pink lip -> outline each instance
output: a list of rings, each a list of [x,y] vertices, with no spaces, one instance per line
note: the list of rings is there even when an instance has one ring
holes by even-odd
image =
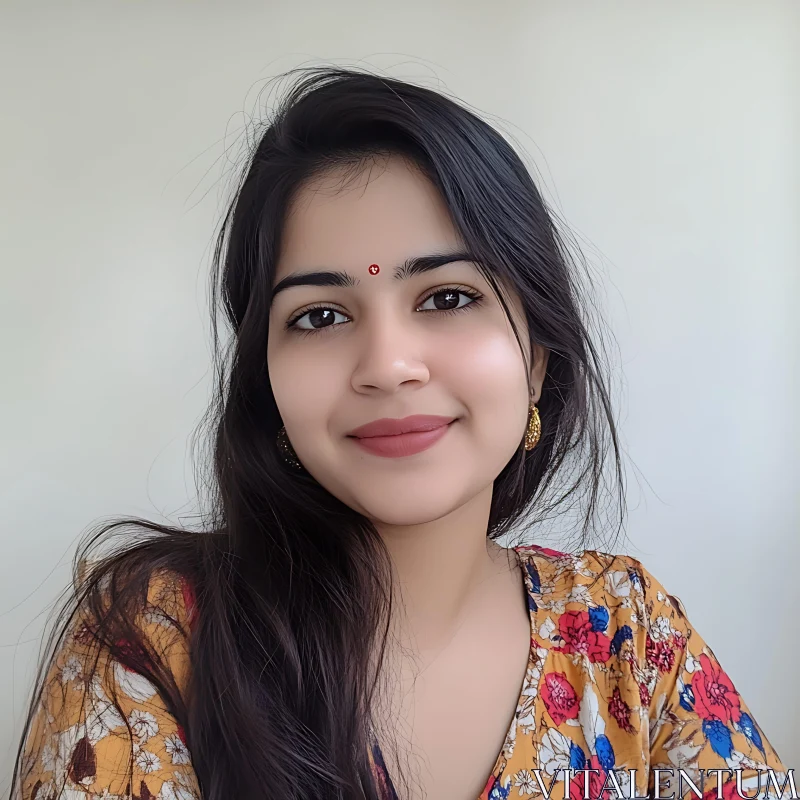
[[[455,418],[435,415],[414,415],[400,419],[382,418],[366,424],[351,431],[347,435],[358,438],[382,437],[423,431],[427,432],[448,424]]]
[[[350,435],[361,448],[375,455],[386,457],[403,457],[421,452],[431,447],[446,434],[455,418],[426,415],[415,415],[401,420],[381,419],[356,429]]]

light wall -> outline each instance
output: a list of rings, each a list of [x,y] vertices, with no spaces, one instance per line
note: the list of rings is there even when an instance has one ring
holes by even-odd
[[[107,515],[131,514],[176,520],[193,505],[194,487],[185,445],[206,401],[209,374],[205,287],[212,233],[223,208],[246,116],[257,112],[265,79],[304,63],[363,64],[458,95],[516,139],[536,170],[545,196],[575,232],[602,282],[624,373],[619,405],[630,475],[627,549],[684,601],[694,625],[712,647],[785,762],[800,766],[800,690],[794,667],[800,661],[798,503],[798,274],[800,262],[800,4],[785,2],[406,2],[307,2],[299,3],[2,3],[0,31],[0,316],[2,353],[0,527],[6,554],[0,564],[0,760],[10,765],[47,607],[65,584],[76,539],[88,525]]]

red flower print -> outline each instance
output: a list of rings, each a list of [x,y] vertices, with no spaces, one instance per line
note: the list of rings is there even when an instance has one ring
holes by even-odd
[[[579,710],[579,705],[577,694],[564,673],[557,673],[551,672],[544,676],[542,691],[543,700],[550,715],[556,725],[560,725],[563,721],[577,717]]]
[[[116,639],[115,646],[119,653],[118,662],[123,669],[127,672],[136,673],[136,670],[127,663],[132,662],[139,665],[148,661],[147,655],[140,645],[124,638]]]
[[[82,622],[74,632],[73,637],[76,642],[83,645],[91,645],[97,640],[91,626],[85,622]]]
[[[132,794],[133,800],[156,800],[156,796],[151,792],[143,780],[140,783],[140,792],[138,795],[134,793]]]
[[[640,683],[639,688],[640,702],[642,706],[649,706],[651,699],[651,695],[647,687],[644,683]]]
[[[627,732],[634,732],[630,720],[631,709],[626,702],[622,699],[619,687],[615,687],[611,698],[608,704],[609,712],[621,729]]]
[[[667,673],[672,669],[675,659],[674,651],[668,642],[663,640],[655,641],[648,634],[646,640],[646,658],[648,662],[657,667],[660,672]]]
[[[543,554],[558,557],[566,557],[568,554],[534,544],[530,545],[523,545],[516,548],[517,550],[525,552],[535,550]]]
[[[585,765],[583,769],[587,770],[596,770],[596,772],[577,772],[570,782],[570,800],[584,800],[588,798],[592,800],[598,800],[611,797],[612,790],[616,798],[616,791],[610,788],[603,791],[607,773],[600,764],[597,755],[593,755]],[[587,777],[588,775],[588,794],[586,791]]]
[[[180,580],[180,586],[187,615],[187,622],[190,628],[193,628],[196,616],[196,610],[194,590],[190,583],[183,576]]]
[[[692,689],[695,696],[695,709],[699,716],[705,720],[716,719],[726,724],[731,721],[738,722],[741,715],[740,698],[731,680],[716,661],[711,659],[705,653],[700,655],[699,659],[702,669],[694,674],[692,681]]]
[[[566,553],[549,548],[543,547],[538,547],[539,551],[546,555],[557,557],[564,557],[567,555]]]
[[[496,777],[494,775],[490,775],[484,788],[480,795],[479,800],[488,800],[490,793],[494,786],[496,781]]]
[[[739,800],[739,796],[736,790],[736,780],[728,780],[722,784],[722,796],[723,800]],[[711,787],[703,793],[703,800],[714,800],[718,797],[717,790],[717,781],[715,776],[710,778]]]
[[[610,657],[611,640],[605,633],[593,631],[588,611],[582,611],[566,611],[559,619],[559,633],[566,643],[562,646],[553,648],[554,651],[570,653],[584,653],[591,662],[606,662]]]
[[[77,742],[74,748],[69,762],[68,771],[68,775],[73,782],[79,784],[83,781],[91,778],[93,781],[96,774],[96,756],[95,751],[89,739],[85,736]]]

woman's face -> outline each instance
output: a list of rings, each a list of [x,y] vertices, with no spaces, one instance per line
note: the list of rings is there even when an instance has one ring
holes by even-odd
[[[468,260],[459,260],[397,279],[395,269],[414,257],[464,252],[445,205],[433,186],[402,158],[393,157],[364,171],[354,183],[342,188],[342,172],[331,173],[307,186],[294,203],[285,226],[275,282],[316,272],[343,272],[349,277],[338,286],[296,285],[277,291],[270,310],[268,366],[272,389],[291,444],[306,470],[333,495],[377,524],[411,526],[441,518],[487,490],[521,444],[528,420],[529,398],[523,356],[503,309],[477,268]],[[413,415],[434,415],[456,420],[437,433],[419,434],[381,441],[406,454],[393,457],[376,452],[382,446],[349,435],[354,429],[381,418],[400,419]],[[535,347],[532,377],[533,399],[539,398],[548,351]],[[519,300],[509,298],[527,347],[527,332]],[[408,454],[425,437],[438,439],[426,449]]]

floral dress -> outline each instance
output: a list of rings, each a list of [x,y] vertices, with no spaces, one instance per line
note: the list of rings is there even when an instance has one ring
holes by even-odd
[[[527,593],[531,627],[530,657],[517,706],[500,754],[477,800],[512,798],[617,798],[668,797],[739,798],[737,782],[747,797],[791,797],[786,768],[705,641],[690,625],[683,604],[633,557],[590,550],[571,555],[533,545],[514,548]],[[24,748],[21,781],[23,800],[135,798],[139,800],[198,800],[201,796],[182,729],[168,713],[154,686],[144,678],[106,659],[87,696],[79,677],[88,669],[79,624],[55,655],[45,693]],[[180,687],[186,684],[190,668],[187,636],[195,611],[191,589],[180,576],[161,573],[151,580],[144,630],[164,654]],[[371,752],[373,770],[387,800],[397,797],[376,741]]]

